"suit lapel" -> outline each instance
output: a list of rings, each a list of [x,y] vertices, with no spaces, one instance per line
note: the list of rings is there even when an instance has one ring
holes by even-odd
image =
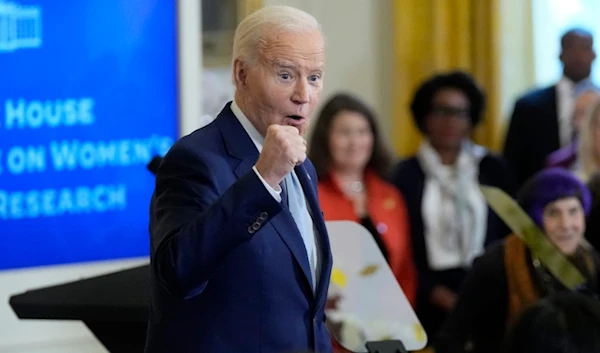
[[[305,283],[308,288],[312,288],[312,277],[308,260],[308,256],[304,245],[302,237],[292,216],[288,209],[283,208],[277,216],[271,218],[269,221],[277,233],[289,249],[304,274]],[[239,178],[250,172],[252,167],[256,162],[256,157],[245,157],[235,169],[235,175]]]
[[[224,143],[229,154],[237,160],[233,164],[233,169],[235,174],[238,179],[249,173],[257,161],[259,154],[252,140],[248,135],[231,110],[229,102],[225,107],[218,117],[216,122],[219,126],[223,139]],[[311,288],[312,278],[306,250],[300,233],[289,210],[284,208],[278,215],[270,219],[270,222],[278,234],[287,246],[298,264],[301,268],[305,278],[307,287]],[[304,190],[312,190],[310,187]]]
[[[219,128],[225,146],[228,154],[238,160],[244,161],[244,165],[246,165],[250,162],[252,163],[246,172],[252,167],[258,158],[259,154],[257,149],[252,140],[234,114],[230,108],[231,103],[230,101],[223,109],[215,121]],[[236,175],[240,176],[236,171]]]
[[[308,288],[312,288],[312,277],[308,260],[308,256],[304,245],[302,237],[294,220],[289,210],[284,208],[279,215],[271,219],[270,221],[274,228],[285,243],[292,253],[295,259],[301,268]]]
[[[328,288],[329,281],[327,280],[330,276],[332,260],[329,241],[327,234],[326,227],[319,205],[318,198],[316,192],[316,181],[312,181],[303,163],[295,168],[296,174],[302,186],[309,208],[309,212],[312,217],[314,226],[317,232],[318,243],[317,246],[320,251],[321,271],[319,276],[320,280],[316,289],[317,307],[319,308],[324,305]]]

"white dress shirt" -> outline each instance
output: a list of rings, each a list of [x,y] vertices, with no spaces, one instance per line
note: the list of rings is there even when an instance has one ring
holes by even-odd
[[[557,112],[559,131],[559,136],[560,146],[564,147],[571,143],[573,138],[574,133],[572,120],[577,96],[586,90],[595,88],[592,82],[589,78],[581,81],[576,84],[567,77],[563,76],[556,86],[557,92]]]

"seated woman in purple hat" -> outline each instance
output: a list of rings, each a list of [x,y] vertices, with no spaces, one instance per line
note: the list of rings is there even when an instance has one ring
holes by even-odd
[[[484,255],[477,259],[462,289],[456,306],[443,326],[435,346],[435,353],[453,352],[480,352],[491,353],[500,352],[507,331],[523,311],[551,294],[568,290],[535,258],[522,240],[514,234],[503,241],[491,247]],[[518,203],[556,247],[579,271],[586,280],[584,287],[579,291],[596,298],[598,291],[600,260],[598,253],[583,240],[586,226],[585,217],[590,208],[591,198],[590,191],[580,180],[567,170],[554,168],[542,171],[535,175],[523,186],[518,195]]]

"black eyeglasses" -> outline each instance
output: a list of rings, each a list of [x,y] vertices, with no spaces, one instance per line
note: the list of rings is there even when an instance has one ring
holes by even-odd
[[[445,105],[433,105],[430,111],[430,114],[435,117],[448,117],[469,118],[470,116],[470,108],[464,108],[456,107]]]

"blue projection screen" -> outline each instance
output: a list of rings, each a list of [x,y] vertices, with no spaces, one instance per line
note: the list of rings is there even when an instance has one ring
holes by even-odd
[[[0,1],[0,269],[58,264],[148,255],[149,246],[148,223],[150,200],[154,185],[154,177],[145,167],[155,154],[164,154],[176,139],[178,122],[176,5],[174,0],[20,0]]]

